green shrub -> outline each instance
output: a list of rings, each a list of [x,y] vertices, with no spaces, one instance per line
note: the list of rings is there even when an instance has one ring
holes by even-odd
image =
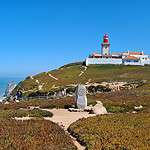
[[[29,116],[32,117],[52,117],[53,115],[51,112],[43,110],[37,109],[39,108],[34,108],[34,109],[29,111]]]
[[[126,109],[124,107],[118,106],[109,106],[105,108],[107,109],[107,111],[111,113],[121,113],[126,112]]]
[[[14,110],[1,110],[0,113],[0,118],[7,118],[22,117],[28,117],[26,116],[33,117],[52,117],[53,115],[52,113],[47,111],[38,109],[36,108],[37,109],[29,110],[20,110],[22,109]]]

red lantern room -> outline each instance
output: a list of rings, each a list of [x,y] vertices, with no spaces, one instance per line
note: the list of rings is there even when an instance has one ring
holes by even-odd
[[[109,37],[106,33],[103,38],[103,43],[109,43]]]
[[[101,54],[104,55],[110,55],[110,47],[109,38],[108,34],[105,34],[103,37],[103,43],[101,44],[102,46],[102,50]]]

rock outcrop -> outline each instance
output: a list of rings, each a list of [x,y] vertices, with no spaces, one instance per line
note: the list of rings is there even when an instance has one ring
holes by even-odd
[[[106,109],[103,105],[101,101],[97,101],[97,103],[92,109],[92,113],[98,115],[103,114],[107,114],[107,110]]]
[[[128,90],[136,88],[142,86],[146,81],[144,80],[140,80],[142,81],[123,82],[109,82],[93,83],[89,83],[85,85],[85,86],[87,90],[87,94],[91,94],[91,95],[100,93],[111,92],[119,91],[124,90]],[[44,84],[40,84],[42,85],[39,85],[38,90],[23,91],[23,90],[20,92],[24,93],[28,93],[29,91],[28,97],[39,97],[56,98],[60,98],[68,96],[75,96],[75,92],[77,85],[78,84],[73,84],[65,86],[60,88],[61,87],[54,87],[51,91],[47,92],[42,91],[43,87],[44,89]]]
[[[8,97],[10,96],[12,92],[15,88],[17,85],[16,84],[12,82],[13,83],[9,83],[6,89],[5,94],[5,95],[3,96]]]

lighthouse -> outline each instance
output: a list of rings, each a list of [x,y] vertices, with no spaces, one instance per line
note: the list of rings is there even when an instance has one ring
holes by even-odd
[[[110,55],[110,47],[109,38],[108,34],[105,34],[103,37],[103,43],[100,45],[102,46],[101,53],[103,55]]]

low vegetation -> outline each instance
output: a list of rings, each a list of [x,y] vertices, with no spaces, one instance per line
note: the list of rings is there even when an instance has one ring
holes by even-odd
[[[85,119],[81,119],[71,125],[68,130],[71,134],[75,137],[84,145],[85,145],[87,150],[134,150],[146,150],[150,149],[150,113],[141,113],[139,114],[119,114],[107,115],[92,117]]]
[[[100,93],[88,95],[88,105],[95,105],[97,100],[100,100],[106,108],[108,112],[114,113],[116,114],[108,115],[98,116],[85,119],[81,119],[71,125],[68,130],[75,137],[84,145],[85,145],[87,150],[128,150],[132,149],[137,150],[145,150],[150,149],[150,76],[150,66],[141,66],[95,65],[88,66],[87,70],[79,63],[68,64],[56,70],[41,73],[32,77],[28,77],[17,86],[13,92],[14,96],[17,90],[21,90],[24,98],[34,95],[38,93],[53,93],[60,89],[64,89],[64,86],[69,86],[73,84],[99,83],[103,81],[138,81],[145,80],[146,82],[140,87],[130,90],[126,90],[114,92]],[[19,102],[11,102],[8,104],[4,104],[0,103],[0,150],[14,149],[26,150],[30,149],[35,150],[77,150],[70,138],[57,124],[41,119],[43,117],[52,117],[53,114],[47,111],[42,110],[39,108],[65,108],[72,107],[75,103],[74,97],[66,97],[52,100],[44,99],[34,99],[28,100],[23,100]],[[36,119],[27,121],[17,121],[11,118],[18,117],[27,117],[25,116],[36,117]],[[137,114],[133,114],[134,108],[136,106],[142,106],[142,109],[136,110]],[[29,109],[32,105],[36,109]],[[82,71],[84,72],[79,78],[79,76]],[[42,88],[38,89],[40,85]]]
[[[134,107],[136,106],[140,106],[140,104],[143,108],[137,111],[140,113],[141,112],[150,112],[150,94],[147,94],[143,95],[140,91],[134,90],[128,90],[124,91],[117,92],[105,93],[101,93],[96,95],[92,95],[88,96],[88,103],[94,105],[97,99],[98,100],[102,101],[102,102],[108,111],[108,112],[115,113],[123,113],[135,111]]]
[[[39,117],[37,118],[46,117],[52,117],[53,114],[50,112],[43,110],[37,109],[39,108],[35,108],[32,110],[21,109],[15,110],[0,110],[0,119],[5,118],[5,119],[19,117]]]
[[[35,107],[37,106],[41,108],[66,108],[70,107],[75,104],[75,102],[74,98],[68,97],[67,97],[63,99],[51,100],[40,99],[24,100],[17,103],[15,102],[11,102],[8,104],[2,104],[1,102],[0,106],[0,110],[7,110],[12,109],[16,110],[14,109],[24,108],[28,108],[30,106],[35,106]]]
[[[4,120],[0,120],[0,149],[3,150],[77,150],[77,149],[74,145],[70,137],[65,132],[65,131],[56,124],[52,122],[44,120],[38,120],[20,121],[10,120],[6,120],[2,119]]]
[[[81,67],[83,66],[82,65],[77,63],[78,64],[69,64],[60,68],[56,70],[41,73],[36,75],[31,78],[29,77],[20,83],[14,91],[14,93],[18,90],[22,91],[24,96],[28,96],[28,95],[36,92],[39,91],[39,86],[39,85],[43,85],[41,90],[40,91],[42,93],[50,93],[56,90],[57,89],[62,88],[67,85],[80,83],[84,84],[90,81],[92,83],[99,83],[103,81],[127,81],[144,80],[148,81],[144,88],[145,88],[147,92],[150,91],[149,86],[150,88],[149,80],[150,82],[150,66],[133,66],[113,65],[90,65],[82,76],[79,77],[79,74],[85,69]],[[58,79],[59,80],[55,80],[55,79],[50,77],[49,74],[50,74]]]
[[[127,90],[118,92],[102,93],[90,95],[86,95],[88,96],[88,105],[95,105],[97,100],[102,101],[108,112],[115,113],[123,113],[135,111],[134,107],[142,105],[143,107],[142,109],[138,110],[138,113],[145,112],[150,112],[150,94],[146,94],[144,95],[139,92],[135,90]],[[8,104],[0,104],[0,110],[6,110],[13,109],[15,110],[21,108],[27,108],[30,106],[37,106],[41,108],[64,108],[73,107],[71,106],[75,105],[75,98],[73,97],[65,97],[65,98],[54,100],[50,100],[38,99],[20,101],[19,103],[11,102]]]
[[[111,92],[88,95],[88,103],[93,105],[97,103],[95,102],[98,100],[102,101],[105,106],[109,112],[118,113],[130,112],[134,111],[134,106],[138,106],[142,105],[144,107],[139,111],[144,112],[150,112],[150,100],[149,102],[150,96],[150,66],[134,66],[112,65],[92,65],[88,66],[86,72],[80,63],[72,63],[74,64],[69,64],[62,67],[58,69],[47,72],[41,73],[32,77],[30,77],[21,82],[14,91],[14,94],[17,89],[22,91],[24,96],[28,96],[33,94],[37,92],[50,93],[62,88],[67,85],[82,83],[84,84],[89,83],[99,83],[105,81],[126,81],[124,82],[132,81],[130,82],[145,80],[146,82],[141,86],[135,89],[128,90],[117,92]],[[57,100],[38,100],[40,101],[32,100],[27,102],[23,101],[13,107],[21,107],[19,106],[25,107],[29,105],[34,105],[39,106],[42,108],[66,108],[75,104],[74,98],[64,98]],[[38,85],[44,85],[42,90],[38,91]],[[59,80],[55,80],[48,75],[51,74]],[[84,70],[85,72],[79,78],[79,74]],[[4,106],[4,107],[0,105],[0,108],[7,109],[6,107],[11,105]],[[38,83],[36,82],[38,79]]]

